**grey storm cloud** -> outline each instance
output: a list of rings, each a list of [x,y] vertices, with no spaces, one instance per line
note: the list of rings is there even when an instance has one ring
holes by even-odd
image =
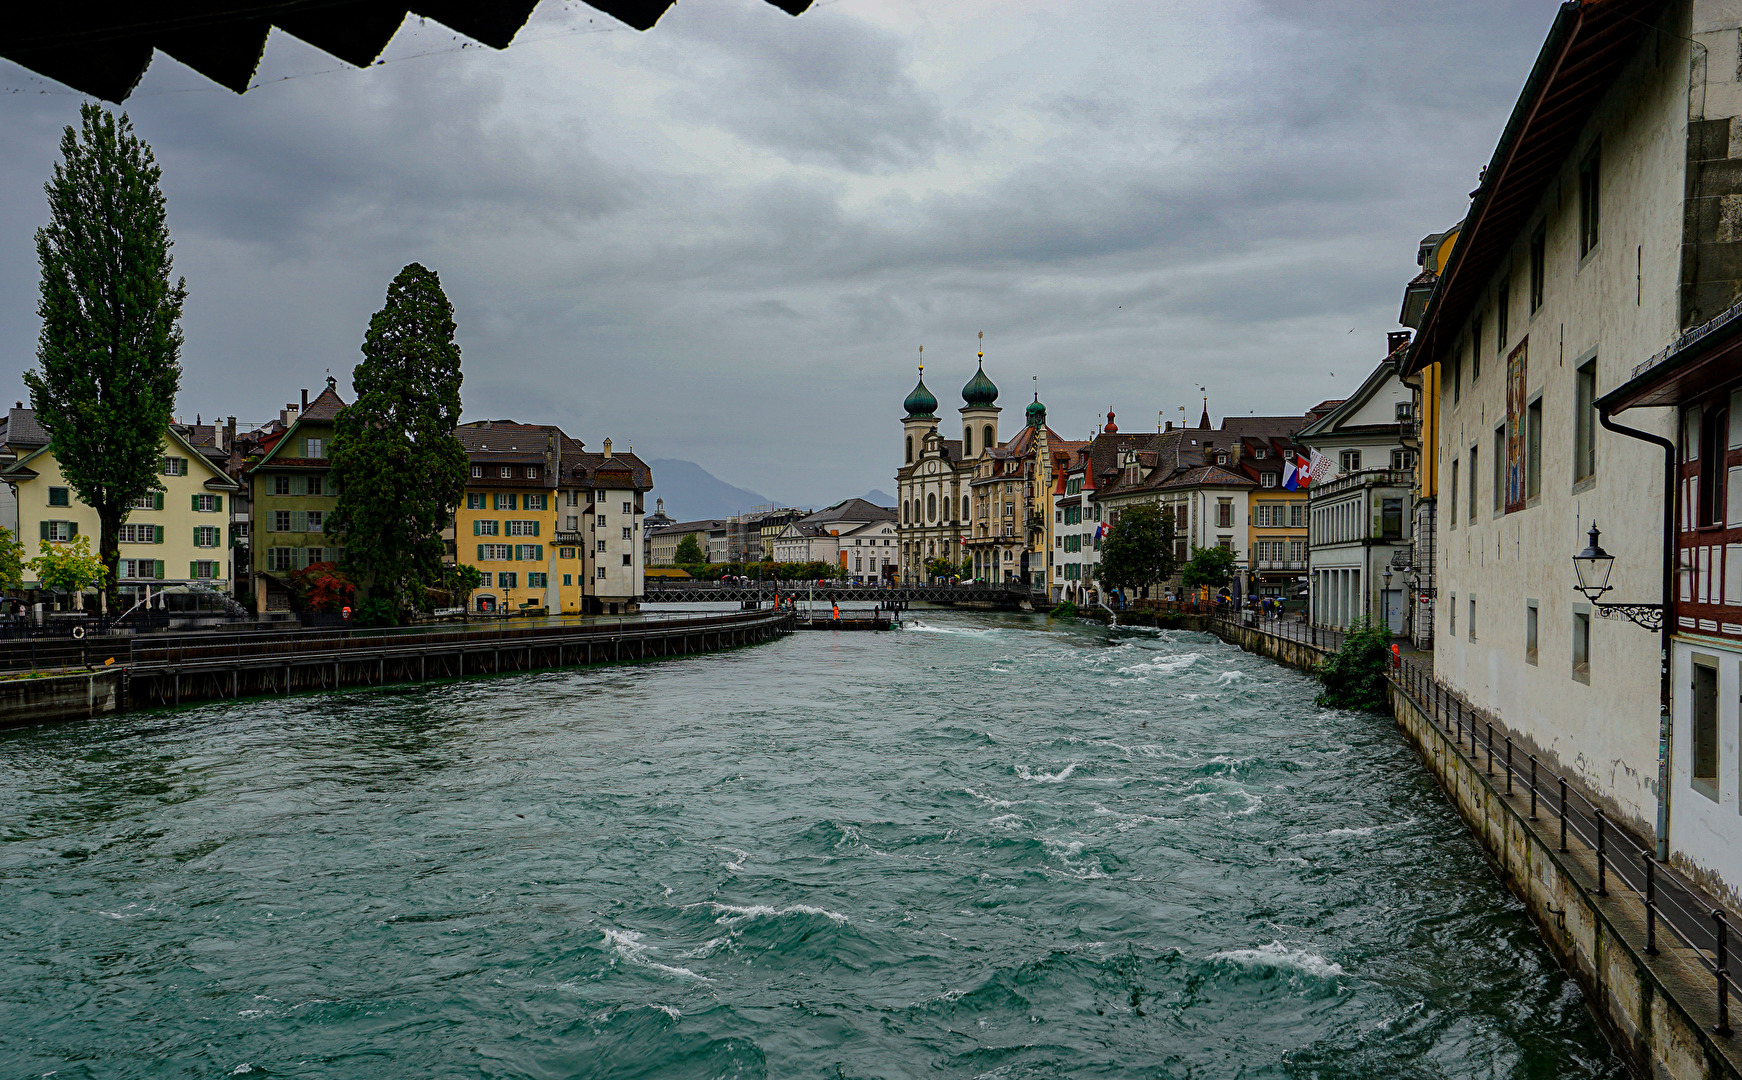
[[[163,162],[179,271],[189,278],[182,410],[261,420],[331,371],[344,387],[366,324],[394,271],[414,258],[438,269],[458,311],[468,414],[558,423],[594,445],[606,434],[648,456],[694,459],[728,481],[786,500],[816,504],[892,485],[900,410],[922,342],[944,407],[972,371],[976,331],[987,331],[987,368],[1014,406],[1037,374],[1056,429],[1079,437],[1110,402],[1138,427],[1211,389],[1213,412],[1292,412],[1347,391],[1382,353],[1420,237],[1458,219],[1553,15],[1554,3],[1249,0],[1230,4],[1105,0],[1066,4],[836,0],[793,20],[759,0],[684,0],[646,35],[622,29],[583,5],[546,0],[507,52],[470,47],[437,25],[407,22],[379,66],[353,71],[293,39],[275,34],[255,90],[237,98],[159,56],[127,109]],[[33,233],[61,127],[76,119],[77,96],[8,64],[0,75],[0,344],[16,372],[32,364],[36,332]]]

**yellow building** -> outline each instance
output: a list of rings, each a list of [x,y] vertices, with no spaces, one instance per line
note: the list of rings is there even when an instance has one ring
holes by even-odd
[[[476,612],[499,612],[541,608],[557,613],[581,612],[583,564],[579,547],[580,489],[559,486],[564,435],[556,426],[485,420],[462,425],[455,432],[468,454],[470,477],[462,503],[455,513],[455,558],[478,569],[484,578],[465,606]],[[574,519],[566,530],[570,543],[558,543],[564,513]]]
[[[1399,377],[1413,392],[1412,423],[1405,425],[1402,442],[1413,454],[1416,472],[1415,517],[1411,527],[1415,541],[1409,581],[1413,600],[1412,641],[1418,648],[1431,648],[1436,588],[1438,457],[1433,451],[1439,441],[1441,370],[1438,362]],[[1419,328],[1425,316],[1430,297],[1454,249],[1462,228],[1462,222],[1442,233],[1426,236],[1418,249],[1419,274],[1407,284],[1399,322],[1412,328]]]
[[[158,479],[164,489],[143,497],[130,512],[119,533],[119,584],[122,597],[138,599],[170,586],[200,585],[229,593],[234,576],[229,502],[241,487],[173,425],[166,429]],[[48,435],[36,421],[34,411],[20,406],[9,411],[1,438],[9,459],[0,470],[6,488],[0,495],[0,524],[13,531],[25,545],[27,557],[37,555],[41,541],[66,542],[79,535],[89,536],[93,551],[100,549],[100,525],[96,511],[79,501],[48,446]],[[36,588],[27,568],[25,588]]]

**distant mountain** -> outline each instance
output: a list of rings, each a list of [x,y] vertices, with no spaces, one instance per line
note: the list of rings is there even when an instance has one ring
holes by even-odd
[[[879,489],[873,489],[862,497],[866,500],[880,507],[893,507],[896,501],[894,496],[888,494]]]
[[[729,517],[753,506],[770,503],[770,499],[758,493],[731,485],[719,479],[694,462],[677,459],[660,459],[648,461],[653,472],[655,487],[646,498],[647,511],[651,512],[658,498],[664,498],[666,513],[678,521]]]

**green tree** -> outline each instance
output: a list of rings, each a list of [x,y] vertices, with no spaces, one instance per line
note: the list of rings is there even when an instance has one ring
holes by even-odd
[[[0,527],[0,589],[21,589],[25,564],[25,547],[10,530]]]
[[[40,545],[41,554],[27,563],[42,587],[54,592],[66,592],[81,596],[86,591],[100,589],[109,578],[108,571],[100,557],[91,551],[88,536],[80,535],[65,543],[56,543],[44,540]]]
[[[1098,579],[1109,588],[1137,589],[1159,584],[1171,578],[1175,572],[1173,516],[1154,505],[1142,504],[1123,508],[1103,543]]]
[[[135,136],[130,121],[89,102],[81,107],[81,131],[66,127],[61,140],[62,158],[46,186],[50,222],[34,234],[40,269],[38,369],[23,373],[37,417],[50,436],[49,446],[70,486],[100,520],[99,558],[106,569],[108,606],[118,608],[118,532],[135,500],[160,488],[162,446],[179,385],[180,316],[186,293],[183,279],[171,283],[171,245],[159,168],[149,147]]]
[[[1390,634],[1383,625],[1360,620],[1348,629],[1341,649],[1323,662],[1319,674],[1325,690],[1315,699],[1317,704],[1327,707],[1382,712],[1387,708],[1386,675],[1390,662]]]
[[[935,557],[928,560],[924,565],[925,573],[932,579],[953,577],[960,568],[955,562],[943,557]]]
[[[468,474],[467,454],[453,433],[461,415],[461,357],[454,339],[453,310],[434,271],[412,262],[389,284],[385,306],[372,317],[352,379],[358,398],[337,416],[329,465],[340,494],[326,524],[345,548],[345,562],[366,595],[404,609],[444,583],[442,529],[463,496]]]
[[[1191,557],[1183,570],[1182,579],[1184,585],[1189,588],[1204,586],[1218,588],[1227,585],[1231,579],[1235,565],[1234,553],[1230,550],[1217,546],[1204,548],[1193,547]]]
[[[676,547],[674,557],[675,564],[684,567],[693,567],[701,565],[706,561],[699,544],[694,533],[689,533],[682,537]]]

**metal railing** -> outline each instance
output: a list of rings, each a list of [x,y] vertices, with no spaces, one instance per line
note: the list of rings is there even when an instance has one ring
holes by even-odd
[[[1230,613],[1218,613],[1214,622],[1230,628],[1256,629],[1265,634],[1285,640],[1305,644],[1323,651],[1334,652],[1341,649],[1345,636],[1344,631],[1335,628],[1312,625],[1295,614],[1274,615],[1268,618],[1257,612],[1243,610]]]
[[[1646,928],[1645,953],[1656,957],[1658,928],[1662,925],[1693,954],[1714,980],[1717,1035],[1730,1036],[1729,1000],[1742,986],[1729,955],[1729,915],[1723,907],[1673,869],[1657,862],[1653,847],[1616,823],[1576,785],[1541,763],[1535,754],[1519,751],[1510,732],[1434,679],[1431,668],[1395,655],[1388,678],[1415,707],[1447,736],[1452,749],[1496,796],[1528,806],[1526,819],[1538,823],[1546,814],[1558,829],[1557,851],[1567,854],[1574,839],[1595,856],[1596,896],[1630,898],[1640,903]],[[1221,616],[1212,621],[1230,627],[1238,626],[1328,650],[1340,649],[1342,633],[1285,619],[1253,623]]]
[[[1526,819],[1533,822],[1549,817],[1558,832],[1558,851],[1567,854],[1574,839],[1595,856],[1596,896],[1616,896],[1640,903],[1646,928],[1645,953],[1658,955],[1657,935],[1660,925],[1690,950],[1714,980],[1718,1035],[1730,1036],[1729,999],[1742,985],[1729,957],[1729,915],[1723,908],[1672,868],[1656,862],[1652,846],[1618,825],[1575,784],[1516,747],[1511,733],[1436,681],[1426,667],[1406,660],[1395,664],[1389,676],[1402,694],[1447,736],[1449,743],[1497,796],[1528,806]]]

